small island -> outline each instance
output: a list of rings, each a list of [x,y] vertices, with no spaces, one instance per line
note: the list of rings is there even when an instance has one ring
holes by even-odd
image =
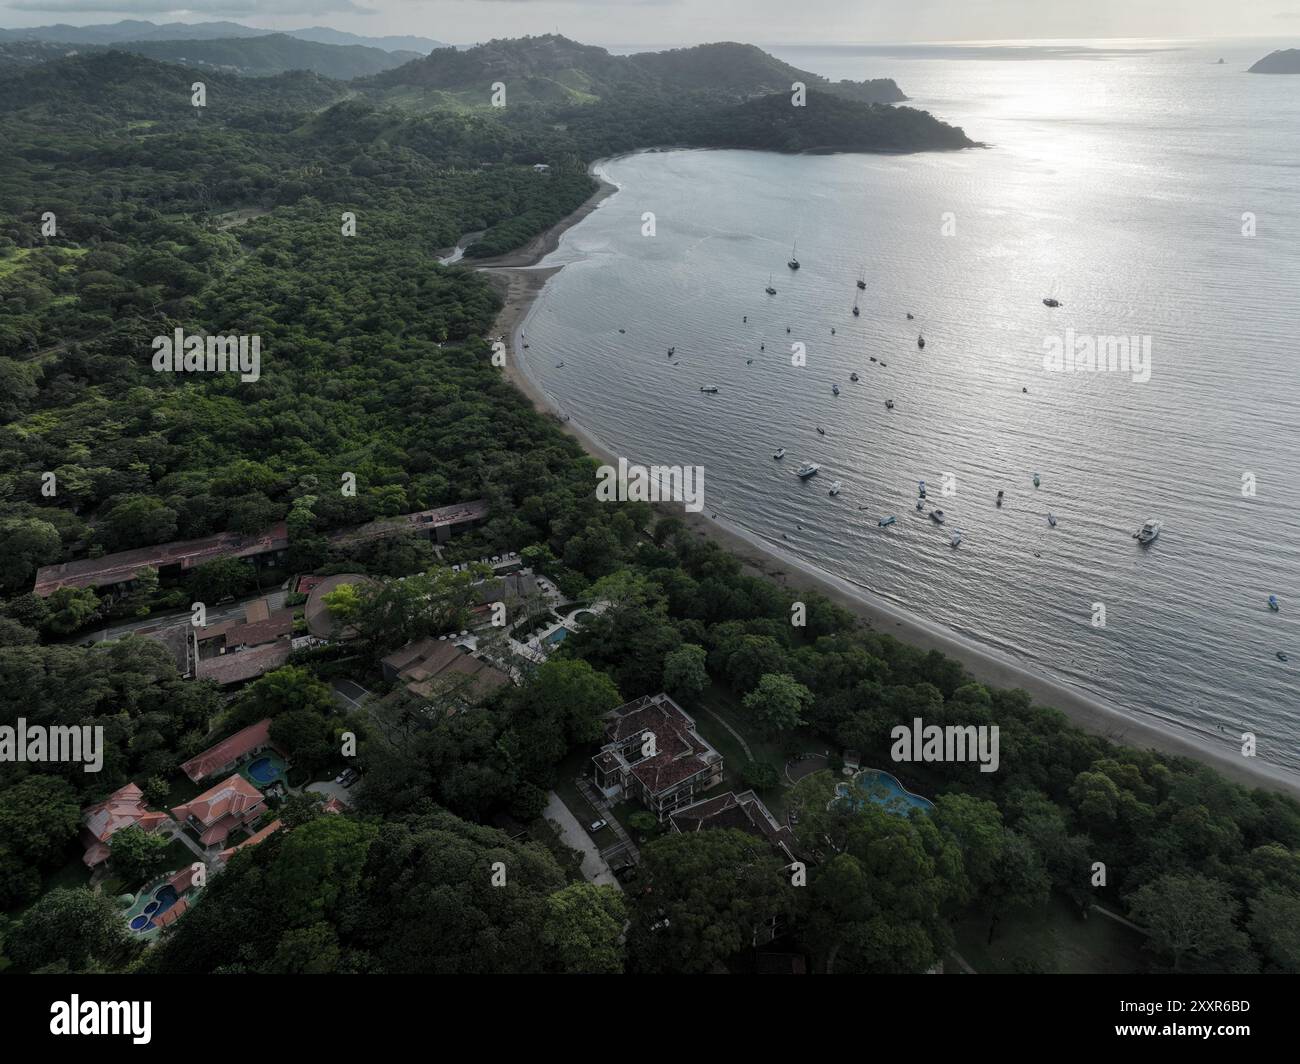
[[[1257,62],[1247,71],[1251,73],[1276,74],[1300,74],[1300,49],[1286,49],[1274,51]]]

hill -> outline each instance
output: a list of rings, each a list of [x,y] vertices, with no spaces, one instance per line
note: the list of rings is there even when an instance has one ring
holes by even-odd
[[[1270,74],[1300,74],[1300,49],[1287,49],[1272,52],[1255,63],[1247,72]]]
[[[91,45],[106,45],[140,41],[213,40],[260,37],[281,33],[300,40],[323,44],[363,46],[390,52],[411,52],[421,55],[447,45],[425,37],[411,36],[366,37],[322,27],[310,27],[298,30],[276,31],[256,28],[229,21],[157,24],[147,20],[124,20],[114,23],[79,27],[65,24],[58,24],[20,29],[0,29],[0,41],[39,41]]]
[[[245,76],[270,76],[294,70],[305,70],[338,80],[346,80],[375,74],[398,66],[419,56],[412,52],[394,52],[358,45],[329,44],[303,40],[286,34],[273,34],[259,37],[202,40],[133,41],[114,45],[122,50],[188,66],[223,70]]]
[[[506,83],[508,103],[589,103],[621,93],[633,92],[664,96],[699,93],[733,101],[771,93],[789,93],[795,81],[822,92],[865,103],[895,103],[907,99],[891,79],[833,83],[818,75],[795,68],[751,45],[725,43],[617,57],[602,48],[580,44],[557,34],[495,41],[464,50],[444,49],[377,76],[361,85],[379,97],[406,107],[488,107],[493,82]]]

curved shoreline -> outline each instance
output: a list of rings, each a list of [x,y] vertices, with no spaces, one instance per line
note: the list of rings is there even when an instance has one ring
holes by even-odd
[[[795,590],[814,590],[863,620],[869,628],[924,650],[937,650],[959,662],[979,682],[1000,688],[1025,690],[1036,705],[1056,709],[1078,727],[1115,743],[1201,761],[1235,782],[1300,798],[1300,777],[1281,766],[1238,755],[1235,744],[1220,750],[1192,733],[1139,718],[1032,671],[940,625],[898,610],[847,580],[787,553],[738,523],[673,508],[688,528],[717,542],[750,570]],[[557,248],[563,233],[586,217],[618,189],[596,170],[608,160],[597,160],[590,168],[602,187],[574,213],[518,251],[481,264],[491,274],[506,302],[494,326],[507,346],[506,377],[543,413],[556,414],[557,405],[527,372],[520,336],[547,282],[563,266],[545,267],[539,264]],[[566,416],[560,428],[577,440],[587,453],[605,463],[616,464],[618,458],[588,430]]]

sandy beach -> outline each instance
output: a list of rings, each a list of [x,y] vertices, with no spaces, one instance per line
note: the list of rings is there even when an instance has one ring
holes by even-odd
[[[718,542],[750,569],[795,590],[815,590],[859,617],[870,628],[926,650],[937,650],[960,662],[975,679],[990,686],[1025,690],[1037,704],[1056,708],[1079,727],[1117,743],[1201,761],[1238,783],[1300,797],[1300,777],[1281,767],[1241,756],[1238,738],[1225,736],[1222,745],[1212,744],[1191,733],[1144,720],[1107,705],[1001,657],[940,626],[906,614],[879,600],[863,589],[792,556],[736,524],[701,513],[693,514],[671,507],[691,529]],[[581,208],[515,253],[479,263],[506,301],[494,328],[507,344],[506,375],[540,412],[556,414],[556,406],[528,374],[520,333],[545,284],[563,267],[537,267],[558,245],[563,233],[595,210],[618,188],[601,179],[601,187]],[[612,465],[618,460],[610,450],[570,418],[560,424],[591,455]]]

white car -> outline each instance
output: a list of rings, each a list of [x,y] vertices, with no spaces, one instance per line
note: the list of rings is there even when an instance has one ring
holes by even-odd
[[[606,819],[602,818],[593,822],[589,827],[589,832],[594,833],[606,827],[608,823]]]

